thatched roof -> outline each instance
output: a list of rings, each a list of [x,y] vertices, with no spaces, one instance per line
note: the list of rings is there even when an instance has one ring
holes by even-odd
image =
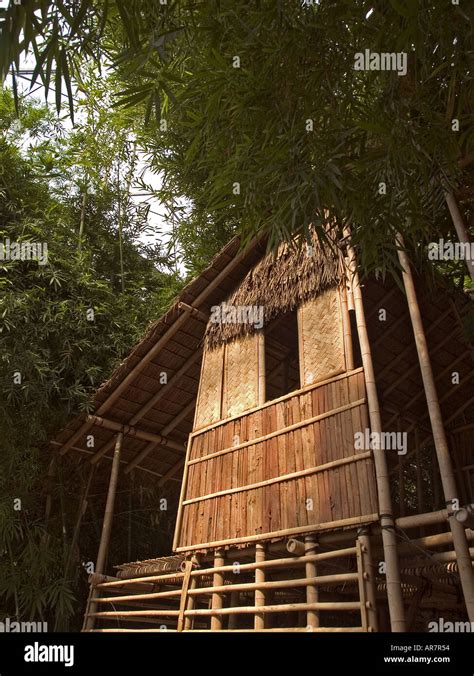
[[[228,308],[262,307],[263,311],[263,321],[264,325],[279,315],[292,310],[302,303],[315,297],[325,290],[340,283],[344,275],[341,259],[336,252],[332,253],[323,252],[315,236],[311,245],[281,244],[276,253],[269,253],[253,268],[247,274],[241,283],[222,305]],[[241,336],[253,333],[258,329],[254,324],[233,320],[227,311],[227,321],[215,321],[212,316],[206,328],[206,348],[212,348]]]

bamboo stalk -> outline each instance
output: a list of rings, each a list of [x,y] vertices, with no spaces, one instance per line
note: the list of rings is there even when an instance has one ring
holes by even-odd
[[[184,577],[182,583],[180,599],[179,616],[178,615],[177,629],[179,632],[183,630],[184,626],[184,612],[187,606],[190,581],[190,576],[192,569],[193,565],[191,560],[186,560],[185,563]]]
[[[263,331],[261,331],[257,334],[258,348],[258,404],[263,405],[266,400],[266,377],[265,354],[265,341]]]
[[[242,583],[235,583],[217,586],[197,588],[189,592],[189,596],[205,596],[214,593],[225,593],[235,591],[242,592],[246,591],[267,590],[283,589],[288,588],[314,587],[334,585],[338,585],[345,582],[350,582],[357,581],[358,577],[358,573],[337,573],[339,574],[316,576],[312,577],[292,578],[284,580],[266,581],[263,577],[261,581]],[[153,594],[140,595],[143,599],[155,597]],[[256,569],[256,573],[265,571],[264,567]],[[132,595],[130,600],[140,597]]]
[[[347,371],[352,371],[354,368],[354,357],[353,353],[352,332],[348,304],[347,293],[347,289],[344,287],[340,289],[340,294],[341,310],[343,326],[344,344],[346,367]]]
[[[360,570],[359,585],[362,589],[361,600],[363,600],[363,620],[366,615],[366,625],[367,631],[378,631],[378,624],[376,606],[376,596],[375,573],[372,555],[371,539],[367,529],[362,529],[357,541],[358,545],[358,559],[360,563]]]
[[[465,531],[461,523],[457,521],[451,509],[458,499],[458,494],[446,437],[433,374],[428,347],[424,331],[409,259],[403,247],[403,241],[400,235],[397,239],[399,260],[402,267],[402,273],[415,340],[422,377],[433,434],[434,443],[438,460],[445,500],[450,512],[449,519],[455,549],[458,557],[459,573],[467,611],[470,621],[474,622],[474,578],[467,540]]]
[[[373,452],[379,503],[380,519],[386,569],[387,595],[392,631],[405,631],[406,627],[395,531],[395,526],[390,488],[389,475],[386,456],[383,450],[375,448]],[[348,246],[350,269],[352,273],[353,292],[357,327],[361,352],[367,395],[371,431],[380,435],[382,431],[381,416],[370,343],[366,323],[362,295],[356,263],[355,253],[352,247]]]
[[[212,593],[211,605],[208,614],[212,615],[211,620],[211,630],[218,630],[222,629],[222,619],[219,614],[223,609],[223,595],[220,593]],[[214,572],[213,577],[213,587],[219,587],[223,586],[224,578],[223,574],[219,572]],[[224,562],[223,550],[217,550],[216,553],[214,563],[215,567],[223,566]],[[188,616],[192,613],[193,614],[199,613],[200,611],[194,609],[194,610],[185,611],[185,615]]]
[[[360,610],[360,602],[349,602],[344,602],[301,603],[294,603],[260,606],[242,606],[233,608],[197,609],[190,611],[185,611],[185,615],[190,616],[220,616],[229,615],[233,613],[238,614],[270,613],[279,612],[293,612],[313,610],[332,611]]]
[[[444,509],[436,511],[422,514],[417,514],[396,519],[396,523],[397,527],[402,529],[415,528],[422,526],[435,525],[445,522],[448,518],[448,511]]]
[[[469,234],[462,215],[457,201],[453,193],[445,190],[445,197],[452,220],[460,243],[471,246],[471,243],[469,239]],[[474,262],[468,255],[465,260],[471,280],[474,282]]]
[[[266,537],[271,538],[283,537],[298,534],[323,530],[331,530],[348,526],[369,524],[378,520],[378,514],[373,514],[349,518],[318,524],[314,524],[306,526],[284,529],[266,534]],[[242,537],[197,544],[183,547],[175,547],[173,548],[176,553],[191,551],[197,549],[215,548],[220,546],[244,543],[248,543],[262,540],[262,534],[247,536]]]
[[[255,605],[257,608],[265,606],[266,597],[262,589],[270,587],[268,582],[264,588],[265,578],[265,569],[259,566],[255,570],[255,595]],[[254,619],[254,630],[259,631],[265,628],[265,616],[259,613],[256,613]],[[265,560],[265,548],[263,544],[259,543],[256,546],[256,563],[259,564]]]
[[[77,515],[76,522],[72,537],[68,559],[65,568],[65,573],[67,577],[70,571],[74,549],[77,543],[83,518],[87,508],[87,501],[90,488],[95,468],[92,466],[90,468],[85,488],[81,497]]]
[[[120,423],[94,415],[89,415],[88,418],[92,423],[94,425],[122,433],[129,436],[134,437],[138,439],[155,442],[173,449],[184,452],[185,449],[183,445],[159,435],[158,435]]]
[[[319,603],[319,591],[317,586],[314,582],[317,578],[317,567],[315,561],[308,561],[305,566],[306,580],[308,584],[306,588],[306,600],[308,604]],[[306,616],[306,626],[312,630],[320,626],[320,616],[318,610],[308,610]],[[314,535],[309,535],[305,537],[304,547],[306,556],[310,556],[315,554],[317,549],[317,541]],[[311,579],[314,583],[310,583]]]
[[[117,435],[116,442],[112,464],[103,523],[95,569],[95,573],[99,574],[104,572],[111,532],[115,499],[118,481],[118,475],[120,463],[120,458],[123,440],[123,435],[120,431]],[[94,614],[96,607],[95,599],[96,591],[91,585],[91,591],[85,617],[84,630],[91,630],[94,626]]]

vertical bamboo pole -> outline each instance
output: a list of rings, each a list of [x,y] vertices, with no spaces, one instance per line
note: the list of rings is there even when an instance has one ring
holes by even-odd
[[[416,476],[417,498],[418,514],[425,514],[425,502],[424,495],[423,476],[423,472],[421,452],[418,427],[416,426],[414,430],[415,438],[416,468],[417,466]],[[425,533],[425,527],[420,527],[420,534],[422,537]]]
[[[90,467],[88,476],[84,490],[80,500],[77,516],[70,547],[69,554],[65,570],[66,577],[68,576],[71,568],[73,553],[74,555],[74,549],[77,543],[83,518],[87,508],[88,495],[96,465],[91,465]]]
[[[192,629],[194,621],[193,616],[185,616],[184,625],[184,630],[186,631]],[[194,610],[195,606],[195,597],[192,595],[188,595],[186,610]],[[197,586],[197,578],[192,576],[189,587],[189,590],[194,590]]]
[[[444,495],[449,515],[448,519],[453,537],[453,544],[456,552],[459,574],[469,620],[474,622],[474,577],[469,549],[464,528],[454,515],[453,508],[458,502],[458,494],[438,397],[427,343],[422,321],[409,259],[403,248],[403,240],[399,235],[397,239],[399,260],[402,267],[402,273],[415,340],[429,414]]]
[[[221,609],[223,606],[223,595],[220,593],[213,593],[211,600],[211,609]],[[223,617],[222,615],[211,615],[211,630],[218,630],[222,629]],[[214,567],[220,567],[224,565],[224,554],[222,550],[215,550]],[[213,573],[213,586],[223,586],[224,582],[224,573]]]
[[[465,224],[455,196],[452,193],[445,191],[445,197],[456,232],[460,243],[466,244],[470,247],[469,233]],[[474,282],[474,262],[469,255],[465,260],[471,280]]]
[[[376,595],[375,572],[371,547],[371,541],[369,529],[363,527],[358,534],[357,544],[358,556],[360,557],[362,584],[364,588],[364,598],[366,602],[366,607],[367,631],[378,631]]]
[[[265,369],[266,371],[265,362],[265,341],[263,331],[259,331],[257,334],[258,348],[258,401],[259,405],[265,404],[266,399],[266,376]]]
[[[254,628],[257,631],[265,629],[265,613],[255,613]],[[265,561],[265,548],[263,544],[259,543],[256,545],[255,558],[256,564]],[[265,594],[263,590],[255,589],[255,605],[256,607],[265,605]],[[256,568],[255,573],[255,582],[260,583],[265,582],[265,568]]]
[[[405,464],[403,455],[399,455],[398,472],[399,494],[399,516],[404,517],[406,512],[405,505],[406,496],[405,483],[405,479],[404,466]],[[402,427],[401,423],[400,418],[397,418],[397,430],[402,432]]]
[[[405,631],[406,627],[398,557],[397,546],[388,468],[385,452],[380,448],[374,448],[373,452],[377,486],[381,529],[386,572],[387,595],[392,631]],[[380,435],[382,431],[381,417],[373,364],[371,351],[366,322],[361,289],[356,264],[355,253],[352,247],[348,244],[349,264],[352,278],[354,306],[367,394],[368,407],[371,431]]]
[[[237,591],[232,591],[230,597],[230,607],[236,607],[239,605],[240,593]],[[228,625],[228,630],[234,630],[237,628],[238,616],[237,614],[233,614],[229,616]]]
[[[104,571],[110,539],[114,508],[120,462],[120,458],[123,441],[123,433],[118,433],[116,439],[108,490],[98,554],[95,569],[95,573],[103,573]],[[90,599],[87,611],[88,614],[95,612],[97,605],[94,600],[95,594],[95,590],[91,590]],[[95,617],[86,616],[84,626],[85,630],[89,630],[93,629],[95,622]]]
[[[316,628],[320,626],[320,622],[319,611],[315,610],[307,611],[306,624],[308,629]],[[311,555],[316,554],[317,548],[317,541],[315,535],[309,535],[305,537],[305,555]],[[319,600],[318,585],[307,585],[306,590],[306,599],[307,603],[317,603]],[[317,577],[317,567],[315,562],[307,562],[305,565],[305,570],[306,578]]]
[[[182,583],[179,612],[177,624],[177,631],[182,632],[185,625],[185,618],[184,613],[188,606],[189,608],[189,599],[188,592],[190,585],[191,577],[191,573],[193,569],[193,564],[192,560],[185,560],[184,575]]]
[[[345,354],[346,370],[353,370],[354,368],[353,346],[352,341],[352,335],[346,287],[345,286],[340,288],[340,298],[342,319],[343,325],[344,347]]]

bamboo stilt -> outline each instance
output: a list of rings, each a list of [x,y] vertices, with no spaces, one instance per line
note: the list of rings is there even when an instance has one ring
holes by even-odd
[[[263,544],[258,543],[256,546],[255,559],[257,564],[265,560],[265,548]],[[254,628],[257,631],[265,629],[265,615],[255,613]],[[259,589],[255,589],[255,606],[258,607],[265,606],[265,593]],[[255,568],[255,582],[259,584],[265,582],[265,568]]]
[[[266,399],[266,377],[265,354],[265,344],[264,335],[262,331],[257,334],[258,346],[258,401],[259,405],[265,404]]]
[[[312,629],[320,626],[319,610],[307,610],[306,623],[307,627]],[[306,588],[306,601],[310,604],[319,602],[319,591],[317,586],[309,584]],[[310,535],[305,537],[305,555],[315,555],[317,548],[317,541],[314,535]],[[311,561],[306,563],[305,569],[306,579],[315,578],[317,575],[317,568],[316,563]]]
[[[211,611],[217,611],[223,608],[223,595],[220,593],[213,593],[211,601]],[[218,630],[222,629],[222,617],[218,614],[213,614],[211,620],[211,630]],[[222,550],[216,550],[216,553],[214,561],[214,565],[216,568],[224,565],[224,554]],[[218,587],[222,586],[224,582],[224,575],[220,572],[214,572],[213,579],[213,586]],[[195,615],[199,611],[193,611]]]
[[[378,625],[376,605],[376,597],[375,570],[372,555],[371,540],[368,529],[362,529],[357,540],[358,546],[358,558],[360,561],[361,576],[360,583],[363,588],[363,599],[366,601],[365,606],[365,613],[367,621],[367,631],[378,631]]]
[[[346,287],[342,287],[340,291],[341,310],[343,326],[344,344],[346,367],[347,370],[354,370],[354,361],[352,337],[351,323],[348,304],[347,291]]]
[[[239,592],[235,590],[231,592],[230,599],[230,607],[238,607],[239,604],[240,594]],[[236,630],[238,622],[236,615],[230,615],[228,622],[228,630]]]
[[[387,595],[392,631],[405,631],[406,627],[398,557],[388,468],[385,452],[380,449],[374,449],[373,453],[377,485],[382,536],[386,569]],[[381,417],[370,344],[366,323],[361,289],[356,266],[355,253],[349,245],[350,268],[353,276],[353,293],[356,317],[367,395],[371,431],[380,435],[382,431]]]
[[[474,578],[465,529],[456,519],[452,510],[458,502],[458,494],[440,407],[429,354],[410,264],[407,254],[403,249],[403,241],[400,235],[397,239],[399,260],[403,270],[402,273],[415,340],[433,435],[434,441],[446,504],[450,513],[449,522],[453,538],[454,547],[457,554],[460,578],[468,615],[470,621],[474,622]]]
[[[87,500],[95,468],[94,466],[91,466],[89,472],[86,484],[80,502],[70,547],[69,556],[65,568],[66,576],[68,576],[70,571],[74,549],[77,543],[83,518],[87,508]]]
[[[115,499],[118,481],[118,475],[120,463],[120,458],[123,440],[123,433],[119,433],[116,438],[116,442],[112,464],[105,510],[97,560],[95,568],[95,573],[99,574],[104,572],[111,532]],[[85,631],[93,628],[94,624],[94,613],[97,605],[94,600],[95,590],[91,586],[90,600],[86,614],[84,626]]]

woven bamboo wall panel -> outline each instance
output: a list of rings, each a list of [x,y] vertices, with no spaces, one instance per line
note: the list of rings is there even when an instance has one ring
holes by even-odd
[[[201,371],[200,381],[194,425],[194,429],[202,427],[220,419],[222,406],[222,386],[224,362],[224,345],[213,350],[208,350],[204,351]]]
[[[300,365],[302,386],[320,381],[345,368],[344,346],[340,302],[338,289],[334,287],[325,291],[316,298],[305,303],[298,308],[298,322],[300,346]]]
[[[369,523],[377,512],[377,499],[374,469],[370,452],[354,449],[354,434],[369,426],[362,368],[352,373],[340,375],[323,384],[293,394],[250,412],[192,435],[187,458],[187,475],[177,528],[176,549],[184,550],[216,545],[257,536],[271,537],[290,528],[304,532],[330,524],[331,529],[351,519],[355,523]]]
[[[258,402],[258,333],[237,339],[225,345],[225,362],[223,418],[235,415],[256,406]]]

